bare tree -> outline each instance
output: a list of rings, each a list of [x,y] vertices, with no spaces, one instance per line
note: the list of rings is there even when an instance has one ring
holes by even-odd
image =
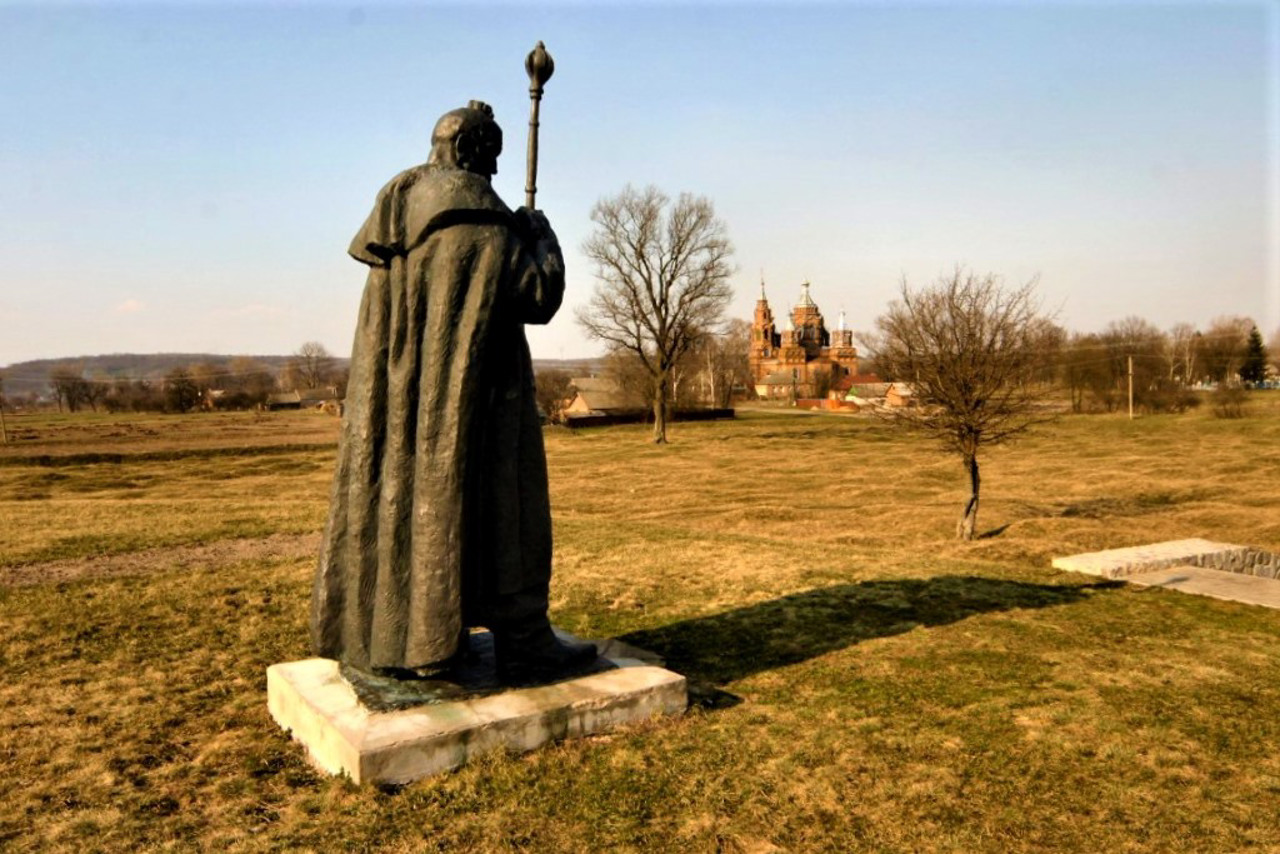
[[[1233,384],[1245,358],[1248,335],[1253,323],[1249,318],[1238,316],[1223,316],[1215,319],[1205,334],[1200,337],[1197,357],[1209,379],[1218,384]]]
[[[980,492],[979,452],[982,447],[1012,440],[1033,425],[1052,418],[1040,405],[1047,395],[1047,386],[1037,381],[1044,369],[1043,337],[1048,327],[1034,297],[1034,280],[1014,289],[1005,289],[1000,278],[990,273],[981,277],[959,268],[924,290],[913,292],[903,280],[900,297],[877,322],[880,333],[877,361],[888,374],[911,384],[921,406],[900,408],[890,418],[940,441],[945,448],[961,455],[969,483],[969,496],[957,528],[958,538],[974,539]]]
[[[1083,413],[1086,392],[1090,393],[1094,400],[1106,407],[1109,412],[1115,406],[1115,392],[1112,386],[1108,360],[1104,354],[1107,347],[1096,333],[1073,333],[1057,358],[1061,380],[1069,392],[1072,412]]]
[[[90,385],[83,375],[83,368],[68,366],[55,369],[50,376],[50,383],[56,398],[61,413],[65,402],[67,410],[73,413],[79,411],[80,406],[91,401]]]
[[[166,410],[184,413],[194,409],[200,402],[200,388],[193,379],[189,368],[182,366],[178,366],[167,372],[164,381],[164,398]]]
[[[327,383],[332,372],[333,358],[322,343],[308,340],[295,353],[287,368],[293,379],[296,387],[307,388],[319,388]]]
[[[672,400],[677,408],[729,408],[736,389],[745,389],[751,382],[749,355],[752,328],[750,322],[736,318],[727,321],[721,332],[707,332],[696,336],[689,348],[673,369],[673,393]]]
[[[164,408],[163,396],[150,380],[144,379],[131,380],[123,376],[112,381],[106,389],[106,394],[103,401],[107,409],[113,412],[159,410]]]
[[[1072,337],[1068,330],[1047,318],[1042,318],[1042,329],[1039,333],[1043,358],[1040,371],[1036,378],[1039,383],[1051,384],[1057,381],[1071,344]]]
[[[197,386],[201,394],[205,395],[214,390],[226,390],[228,377],[228,371],[225,366],[211,361],[204,361],[190,365],[188,369],[192,380]]]
[[[590,215],[597,228],[583,244],[583,251],[593,262],[598,283],[589,303],[576,314],[579,323],[589,336],[605,342],[611,349],[629,351],[643,366],[648,378],[649,396],[654,414],[654,443],[665,443],[672,370],[700,334],[717,329],[732,293],[729,284],[731,247],[724,223],[716,217],[710,200],[683,192],[674,203],[653,185],[639,191],[627,185],[617,196],[598,200]]]
[[[735,390],[750,388],[752,380],[749,362],[749,354],[752,330],[751,322],[738,318],[730,319],[721,333],[704,336],[699,345],[699,360],[703,403],[714,408],[727,408],[731,406]]]
[[[619,402],[625,408],[632,408],[632,402],[639,409],[648,398],[650,386],[649,374],[645,365],[631,350],[615,347],[605,356],[600,372],[601,377],[611,382],[619,393]]]
[[[1106,348],[1113,400],[1123,406],[1127,400],[1131,366],[1134,401],[1139,407],[1149,408],[1155,393],[1165,391],[1158,388],[1163,370],[1164,354],[1169,348],[1164,333],[1147,320],[1132,315],[1109,323],[1101,336]]]
[[[1195,327],[1189,323],[1177,323],[1169,330],[1166,339],[1169,379],[1191,386],[1197,379],[1196,351],[1197,335]]]
[[[221,405],[231,408],[248,409],[263,405],[276,386],[275,376],[269,367],[249,356],[236,356],[229,364],[225,379],[225,387],[228,393],[223,399]]]

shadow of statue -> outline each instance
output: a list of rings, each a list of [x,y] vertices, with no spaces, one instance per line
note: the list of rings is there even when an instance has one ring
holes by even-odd
[[[626,634],[621,640],[660,655],[668,667],[689,677],[692,703],[718,708],[736,704],[736,697],[714,688],[755,673],[805,661],[864,640],[903,633],[919,626],[945,625],[977,614],[1015,609],[1051,607],[1081,601],[1092,591],[1123,586],[1122,582],[1103,582],[1080,586],[1047,585],[973,576],[942,576],[925,579],[874,580],[819,588],[720,613]]]

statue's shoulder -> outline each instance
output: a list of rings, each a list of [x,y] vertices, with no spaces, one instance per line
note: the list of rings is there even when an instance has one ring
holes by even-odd
[[[379,193],[373,210],[348,250],[352,256],[366,264],[381,266],[393,255],[404,254],[421,244],[434,230],[459,224],[510,224],[513,218],[510,210],[485,178],[463,170],[438,168],[429,164],[422,164],[402,171],[385,184]]]
[[[406,202],[411,206],[419,206],[434,212],[451,211],[486,211],[510,215],[511,211],[485,178],[466,171],[455,169],[440,169],[428,166],[407,170],[395,179],[402,182],[400,186],[407,195]]]
[[[493,189],[488,180],[469,172],[455,169],[440,169],[428,166],[401,173],[401,200],[405,226],[406,250],[420,244],[434,230],[453,225],[491,223],[510,223],[512,215],[510,210]]]
[[[378,202],[396,199],[402,196],[404,192],[413,186],[433,168],[424,163],[401,171],[384,184],[377,194]]]

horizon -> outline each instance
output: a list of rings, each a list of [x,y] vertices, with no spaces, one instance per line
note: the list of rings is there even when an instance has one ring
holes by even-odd
[[[826,318],[847,312],[850,327],[866,333],[894,297],[901,277],[920,288],[958,263],[1018,284],[1038,276],[1041,302],[1068,330],[1090,332],[1134,314],[1163,329],[1187,321],[1203,331],[1216,316],[1247,315],[1267,338],[1280,328],[1280,16],[1275,4],[1058,6],[961,3],[950,5],[753,6],[749,17],[734,5],[508,8],[479,25],[461,6],[181,6],[1,8],[0,25],[13,43],[0,59],[8,84],[0,94],[0,139],[0,194],[10,201],[0,233],[0,364],[112,354],[283,354],[313,339],[341,358],[348,353],[365,274],[344,250],[385,180],[426,157],[426,142],[437,115],[474,97],[493,104],[507,141],[494,186],[513,208],[521,199],[527,100],[523,56],[541,39],[557,61],[543,101],[539,200],[560,237],[569,270],[566,304],[548,327],[526,327],[533,356],[540,360],[589,360],[602,354],[572,320],[595,284],[579,245],[590,232],[590,205],[631,183],[710,197],[736,248],[730,316],[749,320],[762,275],[775,311],[789,309],[807,279]]]

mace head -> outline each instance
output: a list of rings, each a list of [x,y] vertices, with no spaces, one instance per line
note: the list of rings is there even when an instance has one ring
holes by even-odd
[[[540,90],[545,83],[551,78],[554,71],[554,62],[551,56],[545,49],[543,42],[539,41],[533,51],[530,52],[525,62],[525,67],[530,79],[531,87]]]

